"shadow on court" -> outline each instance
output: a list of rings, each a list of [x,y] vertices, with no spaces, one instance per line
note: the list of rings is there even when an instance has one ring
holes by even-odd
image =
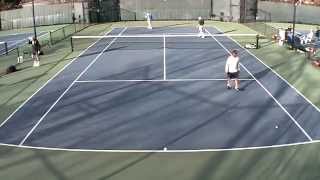
[[[244,91],[238,92],[226,89],[225,80],[214,80],[216,78],[224,78],[224,66],[227,52],[220,48],[213,39],[206,39],[216,51],[209,52],[205,49],[185,50],[177,49],[168,49],[164,62],[164,51],[152,49],[131,50],[137,48],[135,43],[125,46],[115,44],[107,53],[102,52],[110,41],[102,41],[93,46],[82,59],[75,62],[67,72],[67,76],[73,84],[66,91],[62,88],[53,88],[37,97],[43,101],[35,101],[35,107],[47,102],[46,99],[60,92],[64,93],[52,107],[48,113],[41,117],[41,122],[25,141],[26,145],[47,147],[81,149],[158,150],[166,147],[171,150],[198,149],[221,149],[254,147],[276,145],[307,141],[306,137],[274,99],[255,81],[251,79],[241,82]],[[243,54],[243,63],[258,80],[265,82],[273,82],[268,84],[272,95],[280,101],[290,112],[296,109],[295,116],[302,114],[301,107],[304,103],[286,98],[282,99],[291,87],[274,82],[269,76],[273,76],[272,72],[250,59],[247,54]],[[81,70],[96,58],[97,48],[103,55],[93,63],[87,71]],[[212,78],[213,80],[196,81],[183,81],[183,78]],[[125,80],[140,80],[152,80],[157,78],[162,81],[137,82]],[[170,79],[180,79],[180,82],[170,82],[163,78],[165,74]],[[241,77],[250,78],[249,72],[242,70]],[[58,83],[53,81],[51,87],[63,87]],[[222,43],[229,47],[233,44],[226,40]],[[75,82],[69,77],[79,77],[79,81]],[[69,85],[62,76],[59,80]],[[141,47],[148,46],[148,43],[141,43]],[[78,69],[78,74],[74,73],[73,68]],[[108,80],[102,83],[95,80]]]

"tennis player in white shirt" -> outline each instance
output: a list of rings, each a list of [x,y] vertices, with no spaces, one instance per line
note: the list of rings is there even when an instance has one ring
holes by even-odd
[[[226,62],[225,71],[225,72],[227,75],[227,88],[230,89],[232,88],[232,81],[234,81],[235,86],[235,90],[239,91],[240,82],[239,80],[240,68],[238,52],[237,50],[233,50],[232,49],[231,54],[228,58]]]
[[[152,14],[149,12],[148,11],[145,15],[145,17],[147,21],[148,27],[146,28],[151,29],[152,29],[152,22],[151,24],[152,18]]]
[[[199,27],[198,25],[199,33],[199,37],[204,38],[205,38],[205,36],[204,31],[205,33],[204,24],[204,20],[201,16],[199,17],[198,18]]]

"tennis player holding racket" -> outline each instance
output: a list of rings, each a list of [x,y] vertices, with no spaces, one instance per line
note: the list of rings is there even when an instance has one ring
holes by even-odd
[[[232,81],[234,81],[235,86],[235,90],[239,91],[240,82],[239,80],[240,68],[238,52],[237,50],[233,50],[232,49],[231,54],[228,58],[226,62],[225,71],[225,72],[227,75],[227,88],[230,89],[232,88]]]

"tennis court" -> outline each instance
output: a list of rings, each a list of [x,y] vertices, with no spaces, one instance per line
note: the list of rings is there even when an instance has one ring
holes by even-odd
[[[147,151],[168,149],[169,150],[197,150],[220,149],[255,148],[314,141],[319,139],[319,109],[309,101],[295,89],[253,55],[241,47],[238,43],[215,28],[208,28],[205,40],[196,36],[197,28],[187,27],[156,28],[151,31],[140,27],[129,28],[115,28],[103,37],[92,37],[98,40],[86,48],[81,55],[74,60],[17,109],[0,127],[0,142],[4,144],[64,149],[107,150],[136,150]],[[241,91],[227,90],[224,69],[225,61],[231,49],[239,49],[241,56]],[[73,37],[74,48],[83,40],[91,37]]]

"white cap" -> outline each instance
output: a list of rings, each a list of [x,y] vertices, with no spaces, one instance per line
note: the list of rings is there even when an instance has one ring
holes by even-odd
[[[203,17],[199,16],[198,19],[201,20],[202,18]]]

